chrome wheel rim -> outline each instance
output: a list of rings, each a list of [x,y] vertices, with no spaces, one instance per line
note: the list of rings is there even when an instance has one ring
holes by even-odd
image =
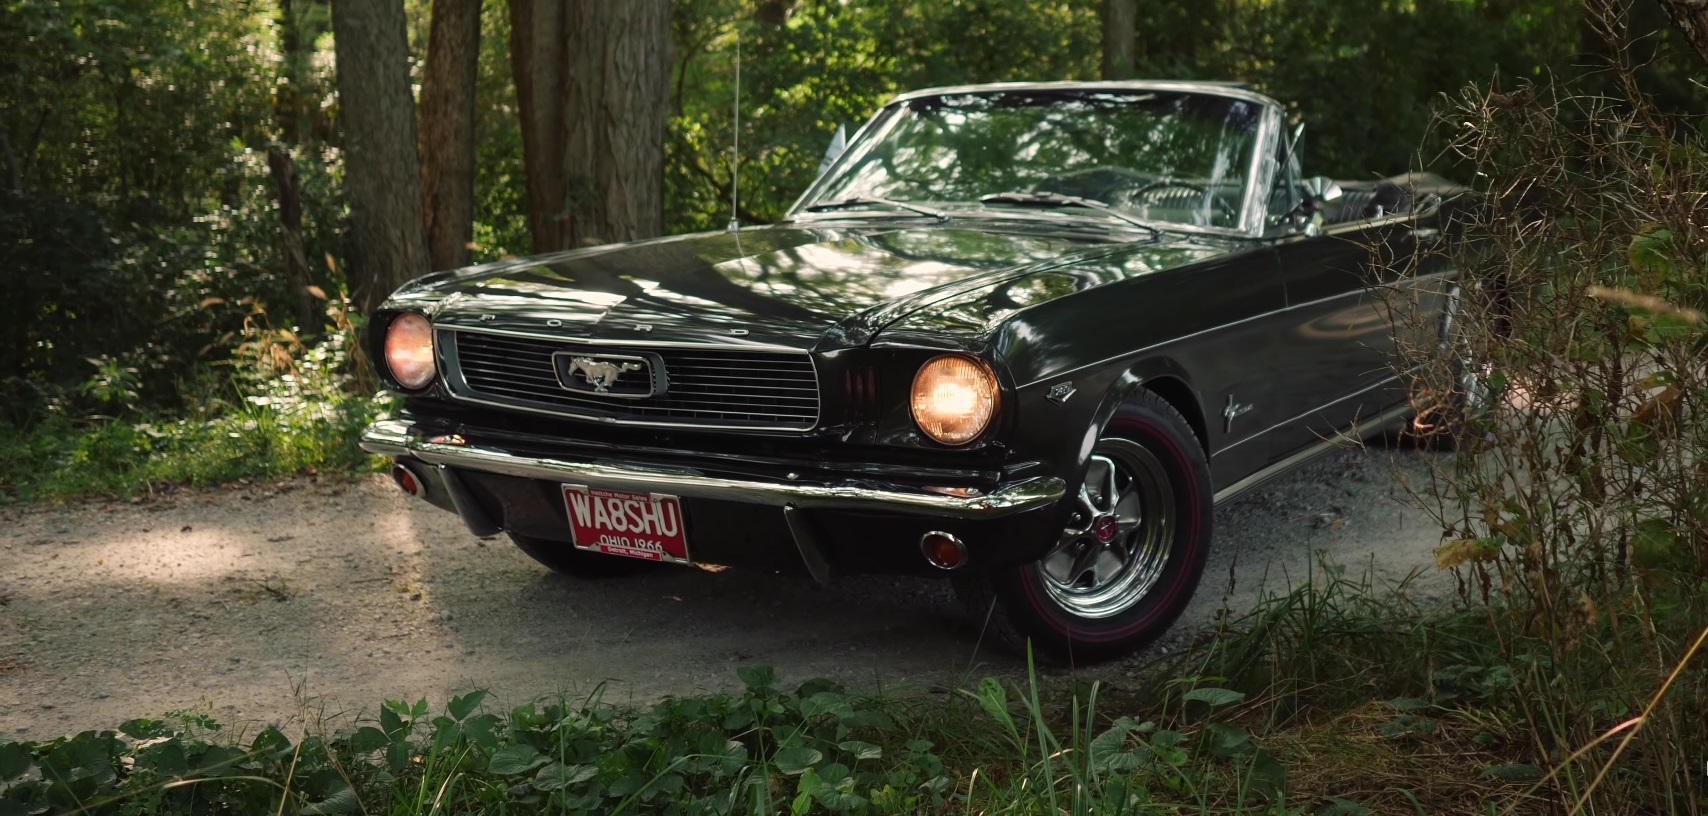
[[[1174,490],[1162,462],[1146,448],[1125,439],[1100,440],[1076,499],[1075,509],[1056,546],[1034,564],[1044,590],[1057,605],[1077,616],[1087,618],[1106,618],[1130,609],[1154,589],[1168,560],[1175,527]]]

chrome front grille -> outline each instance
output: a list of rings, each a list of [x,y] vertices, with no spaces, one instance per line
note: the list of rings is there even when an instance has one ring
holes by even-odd
[[[807,431],[816,425],[819,415],[819,394],[813,362],[807,353],[634,346],[599,346],[594,353],[658,355],[664,365],[666,393],[639,399],[625,399],[564,389],[554,368],[553,354],[574,350],[585,353],[590,347],[572,342],[469,331],[441,330],[437,336],[447,364],[447,382],[457,396],[503,405],[570,416],[613,420],[619,423]],[[623,378],[646,376],[640,373],[623,373]]]

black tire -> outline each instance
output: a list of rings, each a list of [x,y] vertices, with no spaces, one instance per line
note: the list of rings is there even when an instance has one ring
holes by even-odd
[[[558,573],[579,578],[606,578],[630,575],[649,570],[657,566],[654,562],[576,549],[571,542],[531,537],[512,533],[506,533],[520,550],[541,564]]]
[[[955,579],[956,592],[986,636],[1024,655],[1029,640],[1036,655],[1056,664],[1087,664],[1126,656],[1165,633],[1193,597],[1205,567],[1213,529],[1213,490],[1206,454],[1188,422],[1165,400],[1150,391],[1140,391],[1121,407],[1104,428],[1074,510],[1060,542],[1036,562]],[[1139,519],[1130,528],[1121,508],[1135,501]],[[1120,562],[1104,578],[1105,555]]]

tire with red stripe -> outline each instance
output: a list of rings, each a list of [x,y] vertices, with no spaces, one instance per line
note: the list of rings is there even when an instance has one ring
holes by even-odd
[[[1150,391],[1139,391],[1122,406],[1103,429],[1079,491],[1067,499],[1075,505],[1060,538],[1038,562],[956,578],[956,591],[987,635],[1024,654],[1028,640],[1037,654],[1053,662],[1076,664],[1104,661],[1127,655],[1162,635],[1179,616],[1197,589],[1206,561],[1213,528],[1213,492],[1207,457],[1189,423],[1167,401]]]

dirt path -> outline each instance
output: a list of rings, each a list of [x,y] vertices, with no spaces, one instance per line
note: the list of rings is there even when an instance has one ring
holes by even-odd
[[[975,636],[940,581],[866,577],[820,587],[806,580],[751,573],[672,568],[630,578],[590,582],[550,575],[502,540],[482,543],[468,535],[454,516],[402,497],[382,476],[354,485],[327,485],[301,480],[277,486],[236,488],[145,504],[95,502],[66,507],[0,509],[0,732],[37,739],[178,711],[199,711],[229,725],[292,720],[306,708],[339,723],[390,698],[428,698],[437,708],[451,693],[486,686],[506,705],[556,691],[583,693],[608,680],[607,698],[635,702],[735,685],[736,666],[763,662],[794,681],[822,675],[859,687],[937,682],[1020,668],[1014,657],[973,648]],[[1169,638],[1174,641],[1207,624],[1224,602],[1236,613],[1251,608],[1265,585],[1272,590],[1303,579],[1315,551],[1325,549],[1352,574],[1372,568],[1377,581],[1392,582],[1421,567],[1423,591],[1442,592],[1447,584],[1431,566],[1440,531],[1422,514],[1401,504],[1399,478],[1422,479],[1421,453],[1379,449],[1333,456],[1217,512],[1217,549],[1197,598]],[[1118,676],[1146,658],[1091,670],[1092,676]]]

